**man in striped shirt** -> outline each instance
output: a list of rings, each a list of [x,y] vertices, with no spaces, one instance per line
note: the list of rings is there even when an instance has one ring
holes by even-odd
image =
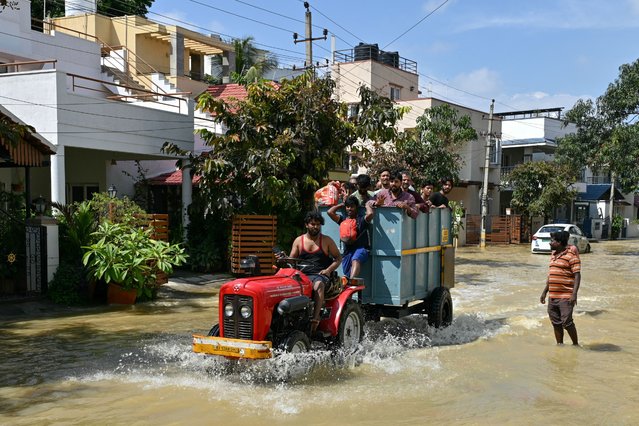
[[[581,265],[579,255],[569,249],[568,244],[569,233],[565,231],[552,232],[550,245],[552,249],[549,272],[545,287],[540,298],[540,303],[545,304],[546,295],[549,295],[548,312],[554,331],[557,344],[563,345],[564,329],[567,331],[574,345],[578,345],[578,338],[577,331],[572,318],[573,309],[577,302],[577,295],[580,284],[581,274],[580,275]]]

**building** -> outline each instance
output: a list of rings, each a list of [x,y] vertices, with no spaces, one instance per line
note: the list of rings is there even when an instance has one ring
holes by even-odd
[[[519,164],[535,161],[552,161],[560,139],[568,134],[576,132],[576,126],[570,123],[565,125],[561,116],[563,108],[544,109],[504,112],[495,114],[502,122],[502,147],[501,188],[502,193],[500,209],[502,215],[509,209],[512,198],[512,189],[507,180],[508,173]],[[577,224],[591,237],[602,237],[594,232],[597,221],[604,221],[610,210],[610,194],[611,186],[610,175],[585,168],[575,186],[577,197],[570,205],[559,208],[555,211],[552,221],[568,222]],[[629,219],[637,216],[637,206],[634,206],[634,194],[623,194],[615,188],[614,212]],[[627,226],[627,236],[633,236],[637,232],[636,227]],[[541,218],[536,218],[533,228],[542,225]]]
[[[488,113],[468,108],[431,97],[420,97],[419,84],[419,76],[416,62],[402,57],[396,52],[385,52],[380,50],[376,44],[360,44],[352,49],[336,51],[333,56],[334,60],[331,70],[331,76],[336,82],[335,96],[340,101],[356,106],[360,100],[357,90],[362,84],[395,101],[397,105],[410,107],[410,111],[397,126],[400,131],[416,127],[416,120],[428,109],[436,105],[447,104],[456,109],[460,115],[469,115],[479,139],[467,143],[462,147],[460,153],[464,162],[457,185],[452,191],[449,198],[463,203],[469,214],[480,214],[481,187],[483,183],[486,146],[486,138],[482,136],[488,133]],[[499,140],[495,136],[491,156],[489,173],[488,204],[489,214],[498,214],[500,200],[499,183]],[[495,120],[492,131],[493,135],[501,133],[500,122]]]
[[[161,148],[165,142],[171,142],[184,149],[193,150],[194,142],[193,136],[194,116],[193,101],[186,96],[155,91],[142,86],[130,86],[119,81],[104,70],[105,46],[87,33],[65,34],[53,28],[45,28],[45,33],[31,29],[30,2],[22,0],[12,9],[5,9],[0,15],[0,104],[20,120],[30,125],[55,148],[56,155],[52,157],[50,166],[32,170],[33,191],[54,202],[65,203],[87,199],[92,193],[106,190],[112,183],[109,178],[111,170],[122,160],[165,160],[173,157],[163,154]],[[10,184],[25,179],[23,172],[12,174]]]

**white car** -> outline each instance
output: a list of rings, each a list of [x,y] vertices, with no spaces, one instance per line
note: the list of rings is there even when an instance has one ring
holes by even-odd
[[[591,248],[588,239],[580,229],[578,226],[571,224],[547,224],[543,226],[533,235],[531,243],[531,253],[551,253],[550,242],[550,233],[564,230],[569,232],[568,244],[576,246],[580,253],[587,253],[591,251]]]

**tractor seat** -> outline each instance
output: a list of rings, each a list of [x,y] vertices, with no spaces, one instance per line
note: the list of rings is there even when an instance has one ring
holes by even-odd
[[[335,298],[342,292],[343,288],[342,281],[335,270],[331,275],[330,279],[325,289],[324,293],[325,297],[325,301],[327,301]]]

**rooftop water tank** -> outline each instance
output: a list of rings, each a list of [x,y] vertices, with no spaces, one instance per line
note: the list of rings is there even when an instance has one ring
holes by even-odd
[[[379,49],[378,44],[368,44],[360,42],[354,49],[354,61],[367,60],[372,59],[376,61],[378,60],[379,53]]]
[[[398,68],[399,66],[399,54],[396,50],[395,52],[390,52],[382,51],[380,52],[379,53],[379,61],[384,64],[394,67]]]

